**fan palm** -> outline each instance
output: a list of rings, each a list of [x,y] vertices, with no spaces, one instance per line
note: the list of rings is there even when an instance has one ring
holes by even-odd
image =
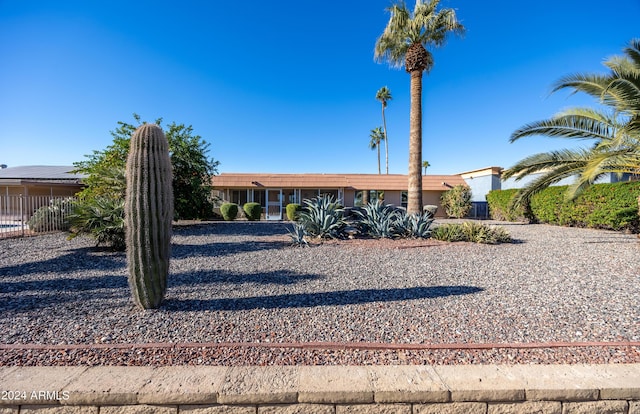
[[[513,142],[523,137],[535,135],[572,139],[591,139],[596,141],[590,148],[571,149],[536,154],[522,160],[503,172],[503,179],[514,177],[518,180],[530,174],[542,175],[522,189],[516,199],[516,205],[526,205],[532,196],[548,186],[568,177],[577,176],[575,183],[569,187],[567,198],[572,199],[606,173],[627,173],[638,174],[640,167],[640,39],[634,39],[624,50],[626,56],[614,56],[604,63],[611,71],[607,74],[576,74],[564,77],[555,84],[552,93],[567,88],[573,89],[573,93],[583,92],[595,98],[603,107],[602,109],[582,108],[571,108],[549,119],[530,123],[515,131],[509,140]]]
[[[371,130],[370,137],[369,147],[373,150],[377,149],[378,173],[381,174],[380,146],[381,142],[385,140],[385,136],[382,127],[378,127]]]
[[[389,172],[388,147],[388,138],[386,125],[385,110],[387,106],[388,102],[392,97],[390,90],[385,86],[377,91],[376,95],[376,99],[381,102],[382,106],[382,116],[384,133],[385,149],[386,174],[390,173]]]
[[[411,83],[410,91],[411,95],[409,149],[408,192],[408,201],[407,212],[412,213],[421,213],[422,207],[422,173],[421,169],[422,155],[422,72],[430,72],[433,65],[433,56],[428,49],[444,46],[448,33],[464,34],[464,27],[458,22],[454,9],[444,9],[438,10],[439,0],[417,0],[413,12],[409,11],[403,1],[388,8],[391,16],[381,36],[376,41],[374,57],[377,61],[386,61],[393,67],[399,68],[403,66],[410,75]]]

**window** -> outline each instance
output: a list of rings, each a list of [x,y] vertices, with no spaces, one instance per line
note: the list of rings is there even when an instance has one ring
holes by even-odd
[[[238,206],[242,206],[248,202],[247,191],[248,190],[232,190],[231,193],[231,202],[240,205]]]
[[[401,196],[401,205],[402,207],[407,208],[408,202],[408,192],[406,191],[402,191]]]
[[[318,190],[303,189],[302,191],[301,189],[301,201],[305,200],[306,199],[311,199],[318,196]]]
[[[265,190],[255,190],[254,188],[253,193],[253,201],[260,204],[262,207],[266,207],[265,198]]]

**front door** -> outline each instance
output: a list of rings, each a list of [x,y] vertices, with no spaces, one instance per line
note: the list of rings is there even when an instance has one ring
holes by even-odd
[[[282,189],[266,189],[266,220],[282,220]]]

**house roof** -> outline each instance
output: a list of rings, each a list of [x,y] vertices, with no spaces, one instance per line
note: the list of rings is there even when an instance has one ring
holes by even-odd
[[[350,188],[360,190],[406,190],[408,186],[408,176],[397,174],[314,174],[307,173],[301,174],[243,173],[222,173],[212,179],[213,188],[318,188],[322,189],[343,188]],[[460,175],[425,175],[423,179],[423,191],[442,191],[459,184],[467,185]]]
[[[488,167],[469,171],[462,172],[458,174],[464,178],[471,178],[481,176],[491,175],[495,175],[500,176],[504,168],[495,166]]]
[[[0,181],[6,182],[11,181],[36,181],[59,182],[69,182],[73,183],[78,182],[86,175],[72,173],[74,166],[47,166],[37,165],[35,166],[22,166],[0,169]]]

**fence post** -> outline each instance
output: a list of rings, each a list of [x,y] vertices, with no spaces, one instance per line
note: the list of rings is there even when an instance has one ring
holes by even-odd
[[[21,223],[21,227],[22,235],[23,237],[25,234],[24,222],[25,222],[23,213],[24,209],[23,208],[23,196],[21,193],[19,196],[19,211]]]

